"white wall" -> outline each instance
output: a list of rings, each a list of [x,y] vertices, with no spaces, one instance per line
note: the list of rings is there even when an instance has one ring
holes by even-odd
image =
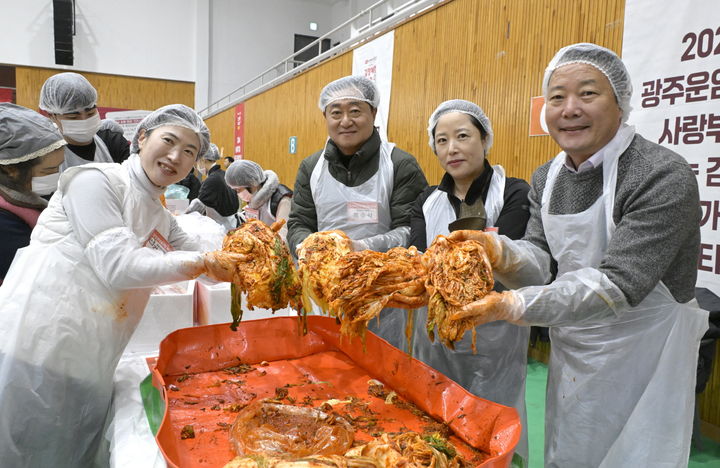
[[[332,29],[331,14],[333,0],[211,0],[210,5],[210,41],[209,87],[207,96],[196,95],[196,107],[200,109],[228,94],[256,76],[293,53],[294,34],[321,36]],[[309,25],[311,21],[318,23],[318,31],[311,31]],[[198,81],[205,78],[198,75]]]
[[[196,75],[195,51],[196,41],[196,2],[204,0],[76,0],[76,34],[73,39],[74,63],[73,67],[56,65],[54,59],[53,13],[51,0],[0,0],[0,10],[4,16],[0,30],[0,63],[30,66],[186,81],[195,81]]]

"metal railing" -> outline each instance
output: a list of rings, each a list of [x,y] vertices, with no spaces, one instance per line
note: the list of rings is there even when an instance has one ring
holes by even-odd
[[[437,4],[446,2],[451,0],[380,0],[288,57],[272,66],[223,97],[198,112],[202,118],[208,118],[286,81],[323,61],[345,52],[391,29],[398,24],[415,15]],[[345,38],[339,40],[327,50],[322,50],[323,41],[333,41],[332,36]],[[306,61],[298,60],[298,56],[315,50],[318,54]]]

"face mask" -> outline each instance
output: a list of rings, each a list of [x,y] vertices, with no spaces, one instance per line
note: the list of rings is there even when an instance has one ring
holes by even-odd
[[[85,120],[60,120],[63,135],[68,137],[73,140],[80,143],[88,143],[92,141],[94,136],[100,127],[101,121],[99,114],[96,114]]]
[[[49,195],[57,190],[60,172],[52,174],[38,177],[32,177],[31,182],[31,187],[32,191],[39,195]]]
[[[207,169],[202,165],[198,164],[196,167],[196,168],[201,175],[204,176],[207,174]]]
[[[249,203],[251,201],[253,194],[251,193],[246,189],[239,192],[238,194],[241,199],[247,203]]]

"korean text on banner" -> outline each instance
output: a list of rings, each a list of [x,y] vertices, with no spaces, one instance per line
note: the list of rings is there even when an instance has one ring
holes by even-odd
[[[627,0],[625,10],[625,28],[623,42],[623,57],[633,81],[632,110],[629,121],[646,138],[669,148],[685,157],[695,172],[699,186],[702,212],[701,227],[701,250],[698,265],[698,286],[707,288],[720,296],[720,3],[716,0],[695,0],[691,2],[677,2],[673,0]]]
[[[380,103],[376,117],[375,124],[378,128],[383,141],[388,141],[387,134],[392,77],[394,38],[394,31],[390,31],[382,36],[354,50],[352,74],[363,76],[370,79],[376,83],[380,94]]]

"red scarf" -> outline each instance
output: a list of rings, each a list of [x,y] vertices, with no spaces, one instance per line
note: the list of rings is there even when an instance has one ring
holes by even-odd
[[[34,228],[36,224],[41,211],[36,209],[20,207],[12,204],[4,199],[1,195],[0,198],[0,208],[10,212],[14,214],[20,218],[30,226],[30,228]]]

